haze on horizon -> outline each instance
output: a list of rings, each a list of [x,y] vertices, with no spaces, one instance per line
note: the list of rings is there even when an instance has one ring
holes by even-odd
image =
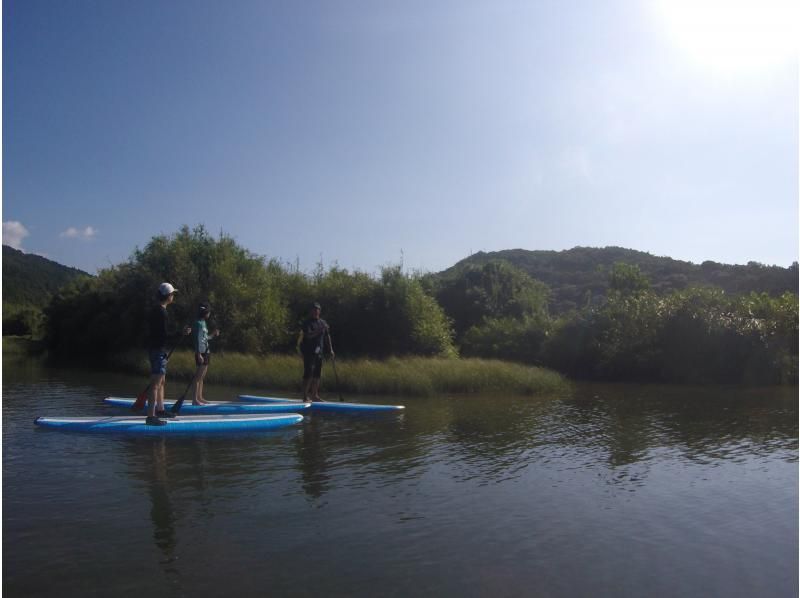
[[[674,0],[555,3],[546,2],[314,3],[296,5],[248,0],[225,4],[208,0],[162,2],[6,0],[3,4],[3,243],[89,272],[122,262],[154,236],[203,223],[212,234],[224,231],[249,251],[312,269],[317,262],[368,271],[402,260],[408,268],[437,272],[478,251],[618,246],[692,262],[790,264],[798,259],[798,109],[797,3],[786,0]]]

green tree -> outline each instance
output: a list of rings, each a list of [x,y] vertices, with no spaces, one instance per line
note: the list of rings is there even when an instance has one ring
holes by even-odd
[[[169,310],[176,326],[192,322],[200,301],[210,301],[214,310],[215,324],[222,328],[225,347],[234,350],[264,353],[284,342],[287,334],[287,311],[282,301],[280,282],[274,268],[270,268],[262,258],[247,252],[226,235],[214,240],[202,226],[191,230],[185,226],[175,235],[154,237],[143,250],[136,249],[127,263],[100,271],[95,278],[81,280],[61,291],[46,309],[48,346],[57,354],[66,355],[92,354],[102,356],[144,346],[147,333],[147,313],[156,302],[155,291],[160,281],[169,281],[179,289],[178,300]]]
[[[464,333],[475,326],[480,326],[485,318],[509,318],[516,319],[531,318],[537,321],[542,321],[548,319],[548,308],[549,290],[544,284],[531,278],[521,270],[503,261],[491,261],[481,265],[469,265],[458,272],[455,277],[438,283],[435,289],[436,297],[449,317],[454,321],[456,338],[460,340]]]
[[[419,279],[404,275],[399,266],[382,268],[380,283],[374,291],[372,305],[374,327],[372,331],[380,340],[374,351],[380,355],[398,355],[409,354],[454,356],[456,353],[453,344],[450,324],[443,310],[434,299],[425,293]]]
[[[628,295],[637,293],[646,290],[650,288],[650,281],[641,271],[638,265],[632,265],[622,262],[616,262],[611,269],[608,283],[610,291]]]

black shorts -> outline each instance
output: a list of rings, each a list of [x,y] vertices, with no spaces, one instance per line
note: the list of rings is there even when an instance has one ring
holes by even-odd
[[[202,353],[198,359],[198,354],[195,354],[195,359],[197,367],[208,366],[210,362],[210,353]]]
[[[314,353],[312,354],[303,354],[304,368],[303,379],[307,380],[310,378],[321,378],[322,359],[319,354]]]

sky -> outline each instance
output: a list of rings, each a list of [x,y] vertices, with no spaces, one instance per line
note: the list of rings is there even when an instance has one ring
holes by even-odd
[[[435,273],[476,252],[507,249],[562,250],[578,246],[619,246],[693,262],[789,264],[798,259],[798,31],[798,3],[787,0],[597,0],[314,2],[171,0],[3,0],[2,207],[3,243],[92,273],[123,262],[155,236],[202,224],[215,236],[225,233],[251,252],[312,270],[317,263],[370,272],[398,262],[408,269]]]

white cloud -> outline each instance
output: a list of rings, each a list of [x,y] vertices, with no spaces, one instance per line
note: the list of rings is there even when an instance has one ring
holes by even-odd
[[[70,227],[64,231],[60,233],[59,237],[64,238],[73,239],[90,240],[94,238],[98,232],[98,230],[90,226],[88,226],[83,229],[78,229],[74,227]]]
[[[3,223],[3,229],[2,233],[3,239],[3,243],[15,249],[22,250],[22,242],[25,237],[29,236],[29,233],[23,224],[17,221],[8,221]]]

